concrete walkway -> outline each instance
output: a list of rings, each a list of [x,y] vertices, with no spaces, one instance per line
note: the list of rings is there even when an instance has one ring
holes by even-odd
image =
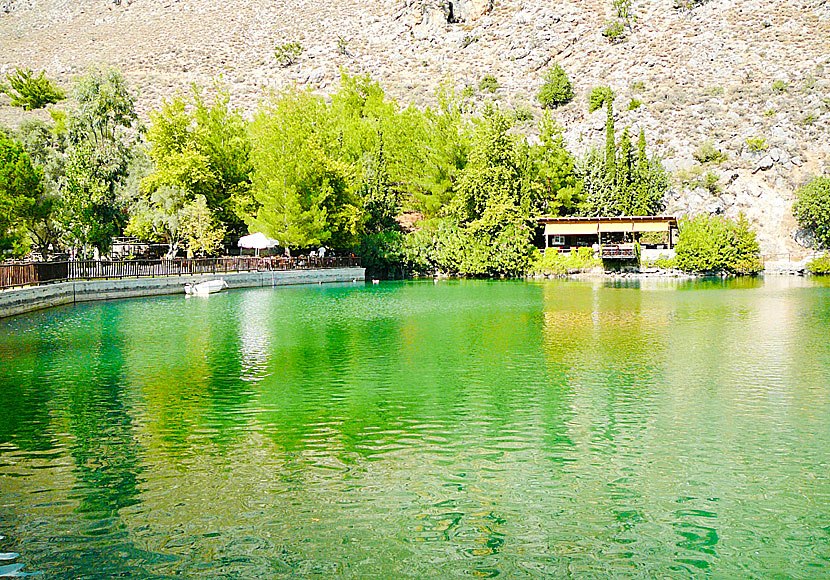
[[[212,279],[224,279],[230,288],[241,288],[342,282],[363,281],[365,277],[365,268],[333,268],[329,269],[249,272],[149,278],[138,278],[74,281],[11,289],[0,292],[0,318],[16,315],[65,304],[102,300],[184,293],[184,284],[193,284]]]

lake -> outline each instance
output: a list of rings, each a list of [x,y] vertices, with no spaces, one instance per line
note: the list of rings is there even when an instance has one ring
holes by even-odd
[[[39,573],[45,578],[422,579],[499,577],[512,579],[615,578],[815,579],[830,574],[830,281],[783,277],[724,281],[426,281],[237,290],[204,298],[175,296],[81,304],[0,321],[0,574]]]

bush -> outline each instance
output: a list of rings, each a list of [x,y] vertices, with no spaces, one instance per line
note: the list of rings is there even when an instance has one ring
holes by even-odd
[[[275,56],[280,66],[287,67],[293,64],[298,58],[304,49],[298,42],[292,42],[275,47]]]
[[[538,94],[537,98],[544,107],[556,107],[565,104],[573,99],[574,93],[571,83],[566,73],[559,64],[555,64],[553,68],[548,71],[545,76],[545,81]]]
[[[698,6],[705,4],[709,0],[675,0],[674,4],[674,8],[679,10],[683,9],[691,11],[693,9]]]
[[[499,85],[498,81],[494,75],[488,74],[483,77],[479,83],[479,90],[484,92],[495,93],[498,89],[500,85]]]
[[[610,87],[604,86],[599,86],[592,89],[589,95],[589,114],[603,107],[606,101],[613,101],[615,96],[614,93]]]
[[[754,232],[742,214],[737,221],[719,216],[700,215],[694,218],[685,220],[681,223],[679,239],[676,248],[676,263],[678,268],[687,272],[719,272],[744,275],[758,273],[764,268],[760,258],[760,249]]]
[[[626,38],[624,27],[624,23],[621,21],[610,21],[601,34],[611,42],[614,43],[622,42]]]
[[[338,35],[337,44],[337,50],[338,54],[344,55],[348,55],[348,47],[349,41],[345,37]]]
[[[589,247],[582,247],[574,251],[564,254],[560,253],[557,248],[548,248],[543,255],[540,251],[535,257],[530,269],[530,273],[550,276],[561,276],[570,273],[588,271],[597,267],[602,267],[602,262],[595,254],[593,249]]]
[[[699,146],[693,155],[700,164],[713,163],[718,164],[727,160],[728,156],[724,153],[715,147],[711,140],[707,140]]]
[[[766,139],[763,137],[756,137],[754,138],[747,138],[745,141],[750,151],[757,152],[764,151],[767,147]]]
[[[830,177],[824,177],[818,176],[796,191],[796,200],[793,206],[793,214],[801,227],[811,230],[822,247],[830,247]]]
[[[480,39],[476,36],[469,35],[465,35],[465,36],[462,41],[461,46],[463,50]]]
[[[534,115],[533,111],[530,107],[526,106],[517,106],[513,111],[512,115],[515,121],[520,122],[530,121],[534,119]]]
[[[830,274],[830,256],[826,252],[824,255],[814,259],[808,263],[807,262],[806,268],[809,273],[816,275],[826,275]]]
[[[674,257],[661,257],[653,260],[652,264],[656,267],[662,269],[668,270],[676,268],[676,261]]]
[[[39,109],[50,103],[56,103],[66,98],[66,94],[45,77],[45,70],[36,77],[31,69],[16,68],[15,72],[7,75],[10,86],[3,89],[12,99],[12,106],[18,106],[26,110]]]
[[[631,8],[632,0],[611,0],[618,18],[622,19],[624,22],[628,23],[632,18],[631,11],[630,13]]]
[[[640,100],[636,98],[632,98],[629,103],[627,108],[629,111],[638,109],[643,104]]]
[[[781,94],[788,92],[789,88],[789,83],[784,80],[775,80],[772,85],[772,90],[774,93]]]
[[[406,273],[404,256],[403,233],[391,230],[367,235],[362,238],[358,253],[361,258],[361,262],[366,271],[367,278],[384,279],[392,279],[403,278]]]

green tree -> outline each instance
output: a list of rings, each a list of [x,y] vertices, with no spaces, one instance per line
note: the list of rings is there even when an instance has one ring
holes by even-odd
[[[213,253],[220,249],[226,232],[224,227],[210,209],[204,196],[196,195],[194,200],[185,205],[181,212],[181,222],[180,226],[182,235],[187,245],[188,255],[206,256]]]
[[[574,93],[572,85],[564,69],[558,63],[546,73],[543,84],[537,96],[537,98],[543,107],[557,107],[566,103],[573,99]]]
[[[507,118],[494,107],[485,111],[483,121],[477,129],[468,162],[461,174],[456,196],[446,210],[462,224],[481,218],[490,200],[508,200],[517,206],[521,205],[521,173],[517,163],[514,139],[509,133],[510,124]]]
[[[819,244],[823,247],[830,247],[830,177],[817,176],[796,191],[796,200],[793,206],[793,213],[801,227],[808,229],[813,232]]]
[[[43,196],[42,171],[33,165],[29,156],[21,145],[0,133],[0,249],[10,249],[17,254],[24,253],[28,247],[26,233],[43,210],[39,203]]]
[[[641,129],[638,140],[638,148],[636,165],[633,170],[632,186],[634,190],[631,205],[624,211],[629,211],[631,215],[655,215],[663,211],[665,207],[665,197],[671,186],[669,177],[658,158],[654,157],[649,158],[646,153],[646,142],[644,130]]]
[[[36,211],[27,225],[33,250],[45,257],[59,250],[60,231],[54,220],[53,209],[60,199],[61,189],[61,181],[64,176],[64,168],[66,144],[65,134],[57,124],[50,125],[40,120],[28,120],[20,124],[15,133],[15,137],[28,153],[32,162],[42,173],[42,190],[35,205]]]
[[[525,143],[519,147],[520,156],[528,160],[520,169],[525,190],[521,197],[528,201],[529,213],[531,217],[541,215],[560,215],[574,213],[581,202],[581,184],[575,172],[575,160],[565,146],[562,130],[547,111],[539,124],[540,139],[541,143],[537,146],[530,146]]]
[[[724,217],[701,215],[683,221],[680,225],[680,233],[676,249],[676,264],[679,269],[690,272],[723,272],[733,274],[755,274],[764,268],[760,258],[760,249],[754,232],[742,213],[736,221]]]
[[[439,88],[437,95],[438,106],[434,109],[428,107],[424,113],[424,130],[410,146],[417,149],[418,156],[416,163],[421,168],[420,173],[415,173],[414,181],[420,186],[413,191],[415,207],[429,217],[436,217],[454,196],[461,172],[466,167],[471,145],[471,126],[464,114],[465,102],[455,91],[450,82],[444,82]]]
[[[614,93],[608,86],[599,86],[592,89],[589,95],[589,113],[592,113],[602,107],[608,102],[613,102],[614,97]]]
[[[530,263],[532,233],[528,225],[530,214],[535,211],[532,197],[528,195],[532,190],[524,186],[521,165],[521,150],[509,133],[510,123],[498,109],[492,108],[485,111],[484,119],[477,129],[468,164],[462,172],[456,196],[448,207],[448,214],[460,224],[463,249],[458,267],[458,273],[475,276],[496,275],[515,275],[526,270]]]
[[[604,159],[600,159],[600,153],[593,149],[579,165],[578,172],[582,179],[585,195],[583,210],[587,215],[612,216],[623,215],[655,215],[662,211],[665,205],[665,196],[670,187],[670,181],[659,159],[646,157],[645,133],[641,130],[638,142],[637,152],[635,156],[627,127],[625,129],[618,143],[615,139],[613,111],[610,101],[606,101],[607,114],[606,131],[606,143]]]
[[[78,106],[69,114],[65,173],[61,180],[61,196],[56,212],[56,219],[70,244],[79,247],[82,256],[87,256],[91,246],[104,253],[109,250],[113,236],[118,235],[126,223],[126,212],[117,194],[117,189],[126,177],[134,139],[131,132],[137,120],[134,104],[135,98],[121,73],[112,68],[92,68],[86,75],[78,79],[73,89],[73,96]]]
[[[613,100],[606,100],[606,107],[607,114],[606,125],[606,155],[605,160],[607,177],[612,183],[615,181],[616,163],[616,145],[615,128],[613,112]]]
[[[156,169],[147,179],[148,192],[164,186],[185,190],[190,200],[201,194],[218,218],[232,233],[244,234],[244,223],[255,211],[251,188],[253,166],[250,159],[251,147],[245,122],[240,113],[231,108],[229,95],[226,90],[217,87],[217,95],[214,101],[208,102],[195,84],[188,99],[177,96],[170,101],[165,101],[160,110],[150,114],[151,124],[147,134],[150,158],[154,161]]]
[[[5,92],[12,98],[11,105],[21,107],[25,110],[39,109],[50,103],[56,103],[66,98],[65,93],[46,78],[44,70],[36,77],[31,69],[18,68],[13,72],[6,75],[9,82],[9,87],[5,88]]]
[[[304,247],[325,243],[339,248],[352,247],[362,229],[362,214],[357,200],[350,187],[353,175],[349,165],[337,157],[339,137],[329,109],[320,98],[310,93],[291,90],[275,96],[259,110],[250,126],[254,172],[253,194],[259,206],[255,217],[249,221],[250,231],[260,231],[290,247]]]
[[[370,234],[397,229],[398,225],[395,219],[398,214],[399,206],[398,197],[395,190],[390,186],[387,165],[383,149],[383,140],[381,134],[379,151],[371,157],[372,164],[365,166],[366,174],[360,188],[359,196],[363,205],[365,231]]]
[[[115,148],[98,149],[89,141],[71,147],[67,155],[62,195],[56,211],[56,220],[71,243],[77,246],[82,257],[89,257],[89,248],[95,248],[105,254],[110,248],[113,237],[119,234],[126,222],[126,213],[115,196],[114,185],[121,177],[125,168],[123,160]]]

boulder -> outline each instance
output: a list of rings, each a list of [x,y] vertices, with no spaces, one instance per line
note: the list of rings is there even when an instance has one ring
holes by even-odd
[[[765,171],[773,167],[774,163],[773,159],[768,155],[766,155],[760,160],[754,169],[752,173],[756,173],[759,171]]]

